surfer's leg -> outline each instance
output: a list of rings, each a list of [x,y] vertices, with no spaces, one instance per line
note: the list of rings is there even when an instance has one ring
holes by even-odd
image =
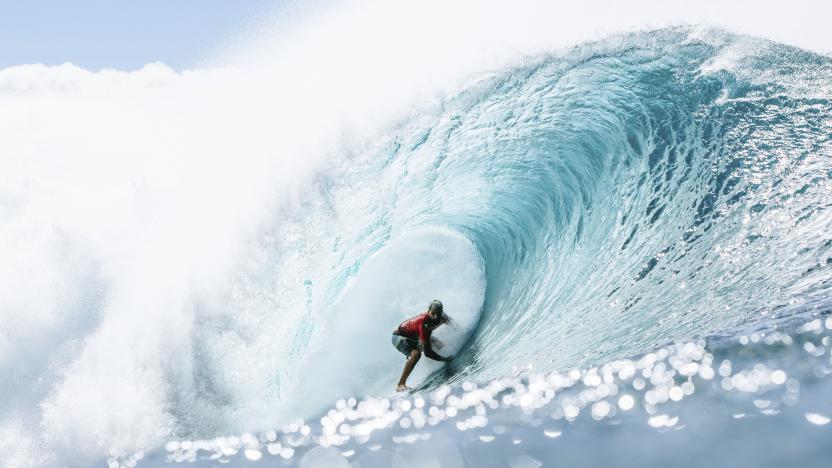
[[[397,391],[403,391],[407,389],[406,385],[406,381],[410,374],[413,370],[416,364],[419,360],[421,356],[421,351],[418,349],[412,349],[404,367],[403,372],[396,388]]]
[[[409,357],[410,351],[416,347],[415,341],[393,334],[392,337],[392,342],[393,346],[407,358]]]

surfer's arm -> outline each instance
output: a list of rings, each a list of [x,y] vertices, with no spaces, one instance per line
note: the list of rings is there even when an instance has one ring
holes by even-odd
[[[420,340],[420,346],[423,350],[423,354],[427,357],[434,360],[439,361],[449,362],[453,357],[443,357],[433,351],[429,340]]]

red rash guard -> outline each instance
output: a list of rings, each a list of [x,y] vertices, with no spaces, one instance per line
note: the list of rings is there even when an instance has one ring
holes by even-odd
[[[429,340],[433,330],[443,323],[441,319],[433,327],[430,322],[429,312],[424,312],[401,323],[397,330],[397,334],[404,337],[425,342]]]

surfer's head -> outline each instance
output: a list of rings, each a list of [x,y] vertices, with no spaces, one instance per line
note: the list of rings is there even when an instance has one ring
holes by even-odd
[[[428,310],[431,319],[438,320],[442,319],[444,315],[443,310],[443,304],[438,300],[433,300],[430,304]]]

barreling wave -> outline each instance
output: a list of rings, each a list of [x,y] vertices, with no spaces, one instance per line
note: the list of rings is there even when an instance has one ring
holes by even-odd
[[[347,396],[387,395],[400,364],[387,349],[384,329],[435,296],[443,299],[449,312],[462,315],[468,338],[453,364],[430,375],[416,375],[431,403],[448,406],[424,417],[438,421],[467,410],[455,425],[461,430],[487,426],[485,405],[495,410],[501,424],[475,438],[450,435],[449,429],[424,430],[431,442],[382,455],[372,454],[386,442],[411,443],[426,439],[407,430],[420,419],[409,402],[391,405],[388,400],[342,401],[313,426],[311,439],[322,446],[344,444],[342,452],[306,446],[310,428],[301,422],[285,428],[282,446],[273,432],[259,438],[269,452],[289,459],[299,449],[303,467],[345,463],[342,454],[373,466],[435,456],[449,465],[527,462],[512,455],[513,445],[484,452],[478,446],[508,432],[515,445],[528,438],[528,451],[559,458],[569,454],[546,443],[568,429],[545,422],[542,441],[531,434],[553,409],[544,403],[540,420],[528,407],[581,381],[585,387],[562,395],[550,418],[573,423],[584,404],[595,421],[613,416],[617,406],[597,400],[621,388],[635,389],[652,427],[670,430],[680,418],[657,413],[657,399],[678,401],[715,376],[714,353],[724,358],[719,368],[722,389],[769,395],[785,387],[784,395],[753,401],[764,415],[779,415],[779,405],[795,406],[798,381],[786,377],[807,375],[799,358],[770,345],[793,344],[790,336],[772,333],[757,352],[786,369],[773,371],[759,362],[731,377],[731,360],[742,363],[746,352],[720,342],[720,335],[747,344],[750,329],[755,343],[773,330],[829,309],[832,250],[829,194],[832,189],[832,61],[828,58],[753,38],[678,28],[615,37],[536,59],[514,69],[475,80],[457,94],[400,125],[387,140],[343,159],[342,166],[322,179],[295,227],[294,244],[269,245],[273,252],[305,252],[276,263],[330,259],[328,275],[308,265],[301,269],[317,279],[305,279],[310,308],[289,351],[303,371],[281,369],[288,392],[280,406],[290,416],[323,415],[321,402]],[[190,460],[199,450],[243,450],[251,461],[260,457],[258,440],[250,436],[170,446],[169,460]],[[702,419],[701,398],[679,410],[697,434],[732,433],[739,440],[745,426],[727,426],[720,416]],[[741,444],[705,458],[730,463],[763,456]],[[626,444],[606,449],[636,456],[631,448],[655,441],[630,425]],[[606,364],[601,368],[515,381],[506,377]],[[633,363],[613,360],[642,355],[663,345],[697,337],[709,340],[667,348]],[[757,432],[777,435],[785,424],[801,427],[796,415],[786,422],[758,423]],[[598,431],[573,428],[590,451]],[[643,385],[631,373],[643,371],[655,386],[639,397]],[[338,442],[335,429],[346,414],[354,414],[343,429],[344,441]],[[625,393],[618,401],[619,411],[628,412],[634,399]],[[367,429],[377,423],[390,429],[370,440]],[[806,412],[810,424],[826,425],[827,416]],[[806,451],[821,437],[806,429]],[[658,448],[648,466],[670,456]],[[824,359],[811,340],[803,347]],[[699,442],[687,442],[683,451],[696,452]],[[808,394],[809,406],[819,404],[816,391]],[[824,329],[814,321],[800,331]],[[298,406],[301,394],[315,403]],[[591,455],[574,461],[589,464]]]
[[[458,357],[448,367],[423,362],[412,378],[426,390],[467,381],[484,382],[534,369],[553,372],[642,354],[682,339],[735,333],[744,327],[776,328],[784,318],[827,309],[832,267],[830,193],[832,189],[832,59],[763,40],[712,30],[673,28],[614,37],[527,60],[523,65],[473,79],[455,94],[425,106],[392,127],[388,136],[340,155],[252,246],[223,297],[194,301],[186,368],[164,370],[164,416],[159,438],[194,438],[269,427],[300,417],[315,416],[339,397],[390,394],[402,361],[387,340],[392,327],[437,297],[462,328],[443,337]]]
[[[224,309],[203,320],[195,353],[204,359],[200,389],[223,389],[228,400],[217,400],[217,390],[198,394],[216,403],[215,414],[225,414],[224,405],[249,408],[251,403],[239,386],[257,384],[266,390],[249,396],[266,401],[270,412],[284,417],[308,416],[342,395],[388,394],[401,362],[385,339],[390,328],[434,298],[441,298],[471,336],[452,365],[429,378],[430,363],[414,378],[426,386],[512,375],[524,369],[556,370],[634,355],[683,338],[709,336],[743,324],[758,324],[825,304],[830,284],[829,208],[831,140],[830,59],[768,42],[714,31],[698,35],[682,28],[629,35],[582,45],[473,82],[457,94],[401,124],[389,137],[341,159],[339,166],[323,175],[290,221],[263,238],[257,250],[268,253],[246,272]],[[238,376],[243,342],[264,362],[267,372]],[[249,338],[229,339],[229,328]]]
[[[764,321],[823,303],[830,285],[828,212],[830,139],[829,59],[761,40],[715,32],[697,36],[683,28],[624,36],[588,44],[476,82],[443,103],[435,112],[412,119],[377,150],[345,159],[344,176],[321,185],[327,205],[326,223],[351,224],[358,233],[339,232],[337,249],[363,258],[401,233],[427,226],[443,226],[469,238],[483,260],[487,284],[481,318],[462,356],[437,381],[494,378],[530,364],[543,369],[557,369],[631,355],[680,338],[710,335],[743,323]],[[346,263],[340,274],[361,279],[360,265]],[[351,209],[365,203],[376,203],[361,214]],[[425,290],[424,300],[437,295]]]

